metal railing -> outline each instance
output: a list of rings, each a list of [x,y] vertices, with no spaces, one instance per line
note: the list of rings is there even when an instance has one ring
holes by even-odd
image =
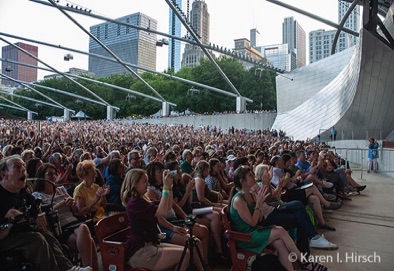
[[[357,165],[355,166],[353,165],[351,169],[353,171],[359,171],[361,179],[363,179],[363,173],[367,171],[368,167],[368,154],[369,148],[329,148],[345,160],[346,164],[349,162]],[[394,149],[379,148],[378,151],[379,155],[378,162],[378,169],[379,173],[394,173],[394,168],[391,167],[392,163],[391,162],[394,157]]]
[[[336,140],[348,140],[363,139],[368,140],[368,138],[372,136],[377,140],[381,141],[383,138],[383,131],[381,130],[338,130]],[[319,130],[318,128],[318,133],[321,137],[320,141],[332,141],[330,138],[330,133],[329,133],[331,128],[320,128]],[[360,138],[360,136],[355,136],[355,134],[358,135],[365,135]]]

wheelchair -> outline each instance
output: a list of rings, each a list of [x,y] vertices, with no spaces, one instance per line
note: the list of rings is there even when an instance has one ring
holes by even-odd
[[[1,270],[6,271],[37,271],[33,264],[30,263],[26,261],[26,260],[20,251],[14,250],[10,250],[12,251],[5,251],[1,252],[0,258],[0,262]]]

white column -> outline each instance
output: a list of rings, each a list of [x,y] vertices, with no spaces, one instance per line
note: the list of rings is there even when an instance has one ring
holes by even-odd
[[[33,118],[33,116],[32,111],[27,111],[27,118],[28,120],[32,120]]]
[[[246,110],[246,103],[245,98],[239,96],[239,97],[236,98],[236,112],[238,113],[242,112]]]
[[[162,102],[162,116],[169,116],[170,110],[170,104],[169,106],[168,102]]]
[[[114,116],[114,108],[111,106],[107,106],[107,120],[113,120]]]
[[[65,108],[64,111],[64,117],[63,115],[64,121],[69,121],[70,119],[70,110],[69,110]]]

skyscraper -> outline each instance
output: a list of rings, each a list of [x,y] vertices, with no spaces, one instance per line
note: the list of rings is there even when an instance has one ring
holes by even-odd
[[[168,53],[168,68],[172,69],[176,72],[180,69],[181,59],[181,41],[170,38],[169,40]],[[181,30],[182,24],[180,20],[176,16],[172,10],[173,9],[169,9],[169,34],[179,37],[181,37]],[[176,0],[176,4],[181,10],[182,8],[182,0]]]
[[[37,81],[37,69],[34,68],[6,62],[2,60],[2,72],[6,75],[14,79],[29,82]],[[38,62],[37,60],[31,57],[20,50],[16,48],[11,45],[6,46],[2,47],[2,57],[14,61],[37,66]],[[38,57],[38,47],[36,46],[20,42],[14,44],[37,57]],[[2,84],[13,87],[19,85],[19,84],[11,80],[6,79],[2,79]]]
[[[328,30],[318,29],[320,30],[313,31],[309,33],[309,62],[310,64],[331,55],[332,46],[337,30]],[[336,45],[335,52],[339,52],[353,46],[357,43],[358,38],[352,35],[346,33],[342,31],[339,36]],[[359,33],[360,27],[360,10],[358,4],[351,13],[345,23],[344,27]],[[338,24],[340,23],[351,5],[352,4],[344,1],[338,1]]]
[[[287,44],[272,44],[274,45],[259,46],[255,48],[260,51],[263,58],[266,58],[275,68],[282,69],[289,72],[291,71],[291,63],[296,63],[296,55],[294,51],[289,52],[289,48],[288,50],[289,45]]]
[[[359,33],[360,27],[360,8],[358,4],[353,10],[347,19],[344,25],[344,27]],[[344,32],[341,32],[338,43],[339,45],[339,51],[341,51],[354,45],[357,43],[358,37],[348,34]],[[338,22],[339,24],[342,20],[342,19],[348,10],[350,8],[351,4],[350,2],[342,1],[338,1]]]
[[[296,63],[291,63],[291,68],[292,70],[306,65],[306,36],[305,32],[302,28],[298,23],[293,17],[286,17],[282,25],[282,44],[289,44],[289,53],[295,52],[296,56]]]
[[[260,33],[257,29],[258,28],[254,28],[250,30],[250,44],[252,48],[253,46],[253,48],[257,46],[257,43],[258,37]]]
[[[106,22],[90,27],[90,33],[92,34],[114,53],[119,57],[122,61],[140,66],[149,69],[156,70],[156,47],[157,35],[146,31],[137,30],[137,29],[112,22]],[[89,56],[89,71],[95,73],[98,77],[102,77],[118,73],[125,73],[128,71],[120,64]],[[130,24],[149,29],[157,30],[157,20],[154,19],[142,13],[139,12],[119,18],[117,20]],[[110,57],[108,52],[92,39],[89,40],[89,52],[92,53]],[[142,70],[133,69],[140,73]]]
[[[209,44],[210,40],[210,14],[209,16],[207,5],[204,0],[195,0],[192,4],[192,8],[190,12],[190,23],[196,33],[200,36],[200,40],[202,44]],[[196,66],[200,63],[200,59],[206,57],[203,51],[198,46],[187,44],[182,58],[182,67],[191,67]]]
[[[331,55],[332,46],[333,42],[336,32],[336,30],[329,30],[327,31],[323,29],[320,29],[315,31],[311,31],[309,34],[309,64],[313,63],[319,60],[327,57]],[[338,43],[335,50],[338,51],[339,45]]]

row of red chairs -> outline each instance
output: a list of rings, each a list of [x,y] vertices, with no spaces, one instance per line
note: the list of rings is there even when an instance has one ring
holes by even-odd
[[[95,226],[95,232],[98,242],[102,259],[103,270],[132,271],[151,271],[147,269],[133,268],[126,264],[125,253],[125,241],[130,230],[130,229],[126,212],[120,212],[104,218],[97,222]],[[232,271],[246,270],[249,257],[256,255],[255,253],[243,250],[237,250],[236,245],[236,241],[250,241],[251,237],[249,234],[233,231],[231,227],[231,223],[228,217],[227,206],[221,210],[221,215],[224,228],[224,238],[226,239],[227,251],[232,263]]]

